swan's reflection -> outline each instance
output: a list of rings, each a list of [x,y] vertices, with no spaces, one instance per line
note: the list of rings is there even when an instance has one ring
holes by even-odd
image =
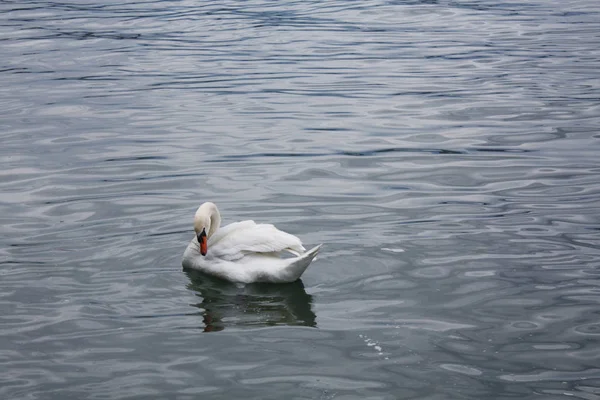
[[[316,317],[311,308],[312,296],[306,293],[303,283],[299,280],[295,282],[286,284],[261,284],[257,283],[241,286],[213,278],[195,270],[184,270],[190,280],[188,289],[195,291],[197,296],[202,298],[202,302],[192,305],[203,310],[204,332],[219,331],[229,327],[254,327],[280,325],[296,325],[316,327]]]

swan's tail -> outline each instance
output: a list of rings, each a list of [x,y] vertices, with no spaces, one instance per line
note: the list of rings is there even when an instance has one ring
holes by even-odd
[[[313,248],[302,254],[291,263],[285,267],[287,277],[289,282],[297,280],[304,272],[315,258],[318,252],[322,245],[321,244]]]

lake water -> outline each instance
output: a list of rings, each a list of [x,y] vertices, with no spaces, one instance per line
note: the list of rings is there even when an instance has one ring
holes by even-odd
[[[600,4],[596,0],[466,1],[208,1],[0,1],[0,222],[0,399],[600,399]],[[246,219],[269,222],[300,237],[307,247],[324,243],[321,255],[294,284],[236,286],[181,269],[181,256],[193,234],[192,217],[199,204],[210,199],[219,205],[225,223]]]

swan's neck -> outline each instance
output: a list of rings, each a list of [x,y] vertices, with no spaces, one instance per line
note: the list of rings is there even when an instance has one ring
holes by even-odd
[[[201,232],[203,228],[207,228],[207,235],[209,238],[219,229],[221,221],[220,213],[215,204],[210,202],[206,202],[201,205],[198,209],[195,215],[194,219],[194,223],[195,229],[197,233]]]
[[[207,233],[208,238],[210,238],[220,227],[221,219],[219,211],[216,206],[216,205],[213,204],[214,207],[210,215],[210,228],[208,232]]]

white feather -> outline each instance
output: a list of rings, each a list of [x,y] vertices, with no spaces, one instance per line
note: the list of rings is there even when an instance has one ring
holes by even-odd
[[[299,239],[295,236],[282,231],[270,224],[257,224],[251,220],[231,223],[223,228],[209,226],[212,233],[208,239],[208,250],[205,257],[200,254],[200,246],[196,237],[190,242],[184,253],[182,263],[185,268],[193,268],[229,281],[246,283],[255,282],[271,282],[278,283],[296,281],[307,268],[318,253],[321,245],[315,247],[307,252]],[[215,205],[211,203],[205,203],[196,213],[194,226],[197,232],[205,228],[200,221],[220,221],[220,216]],[[296,256],[289,258],[281,258],[282,252],[288,252]],[[204,215],[208,213],[213,215]]]

